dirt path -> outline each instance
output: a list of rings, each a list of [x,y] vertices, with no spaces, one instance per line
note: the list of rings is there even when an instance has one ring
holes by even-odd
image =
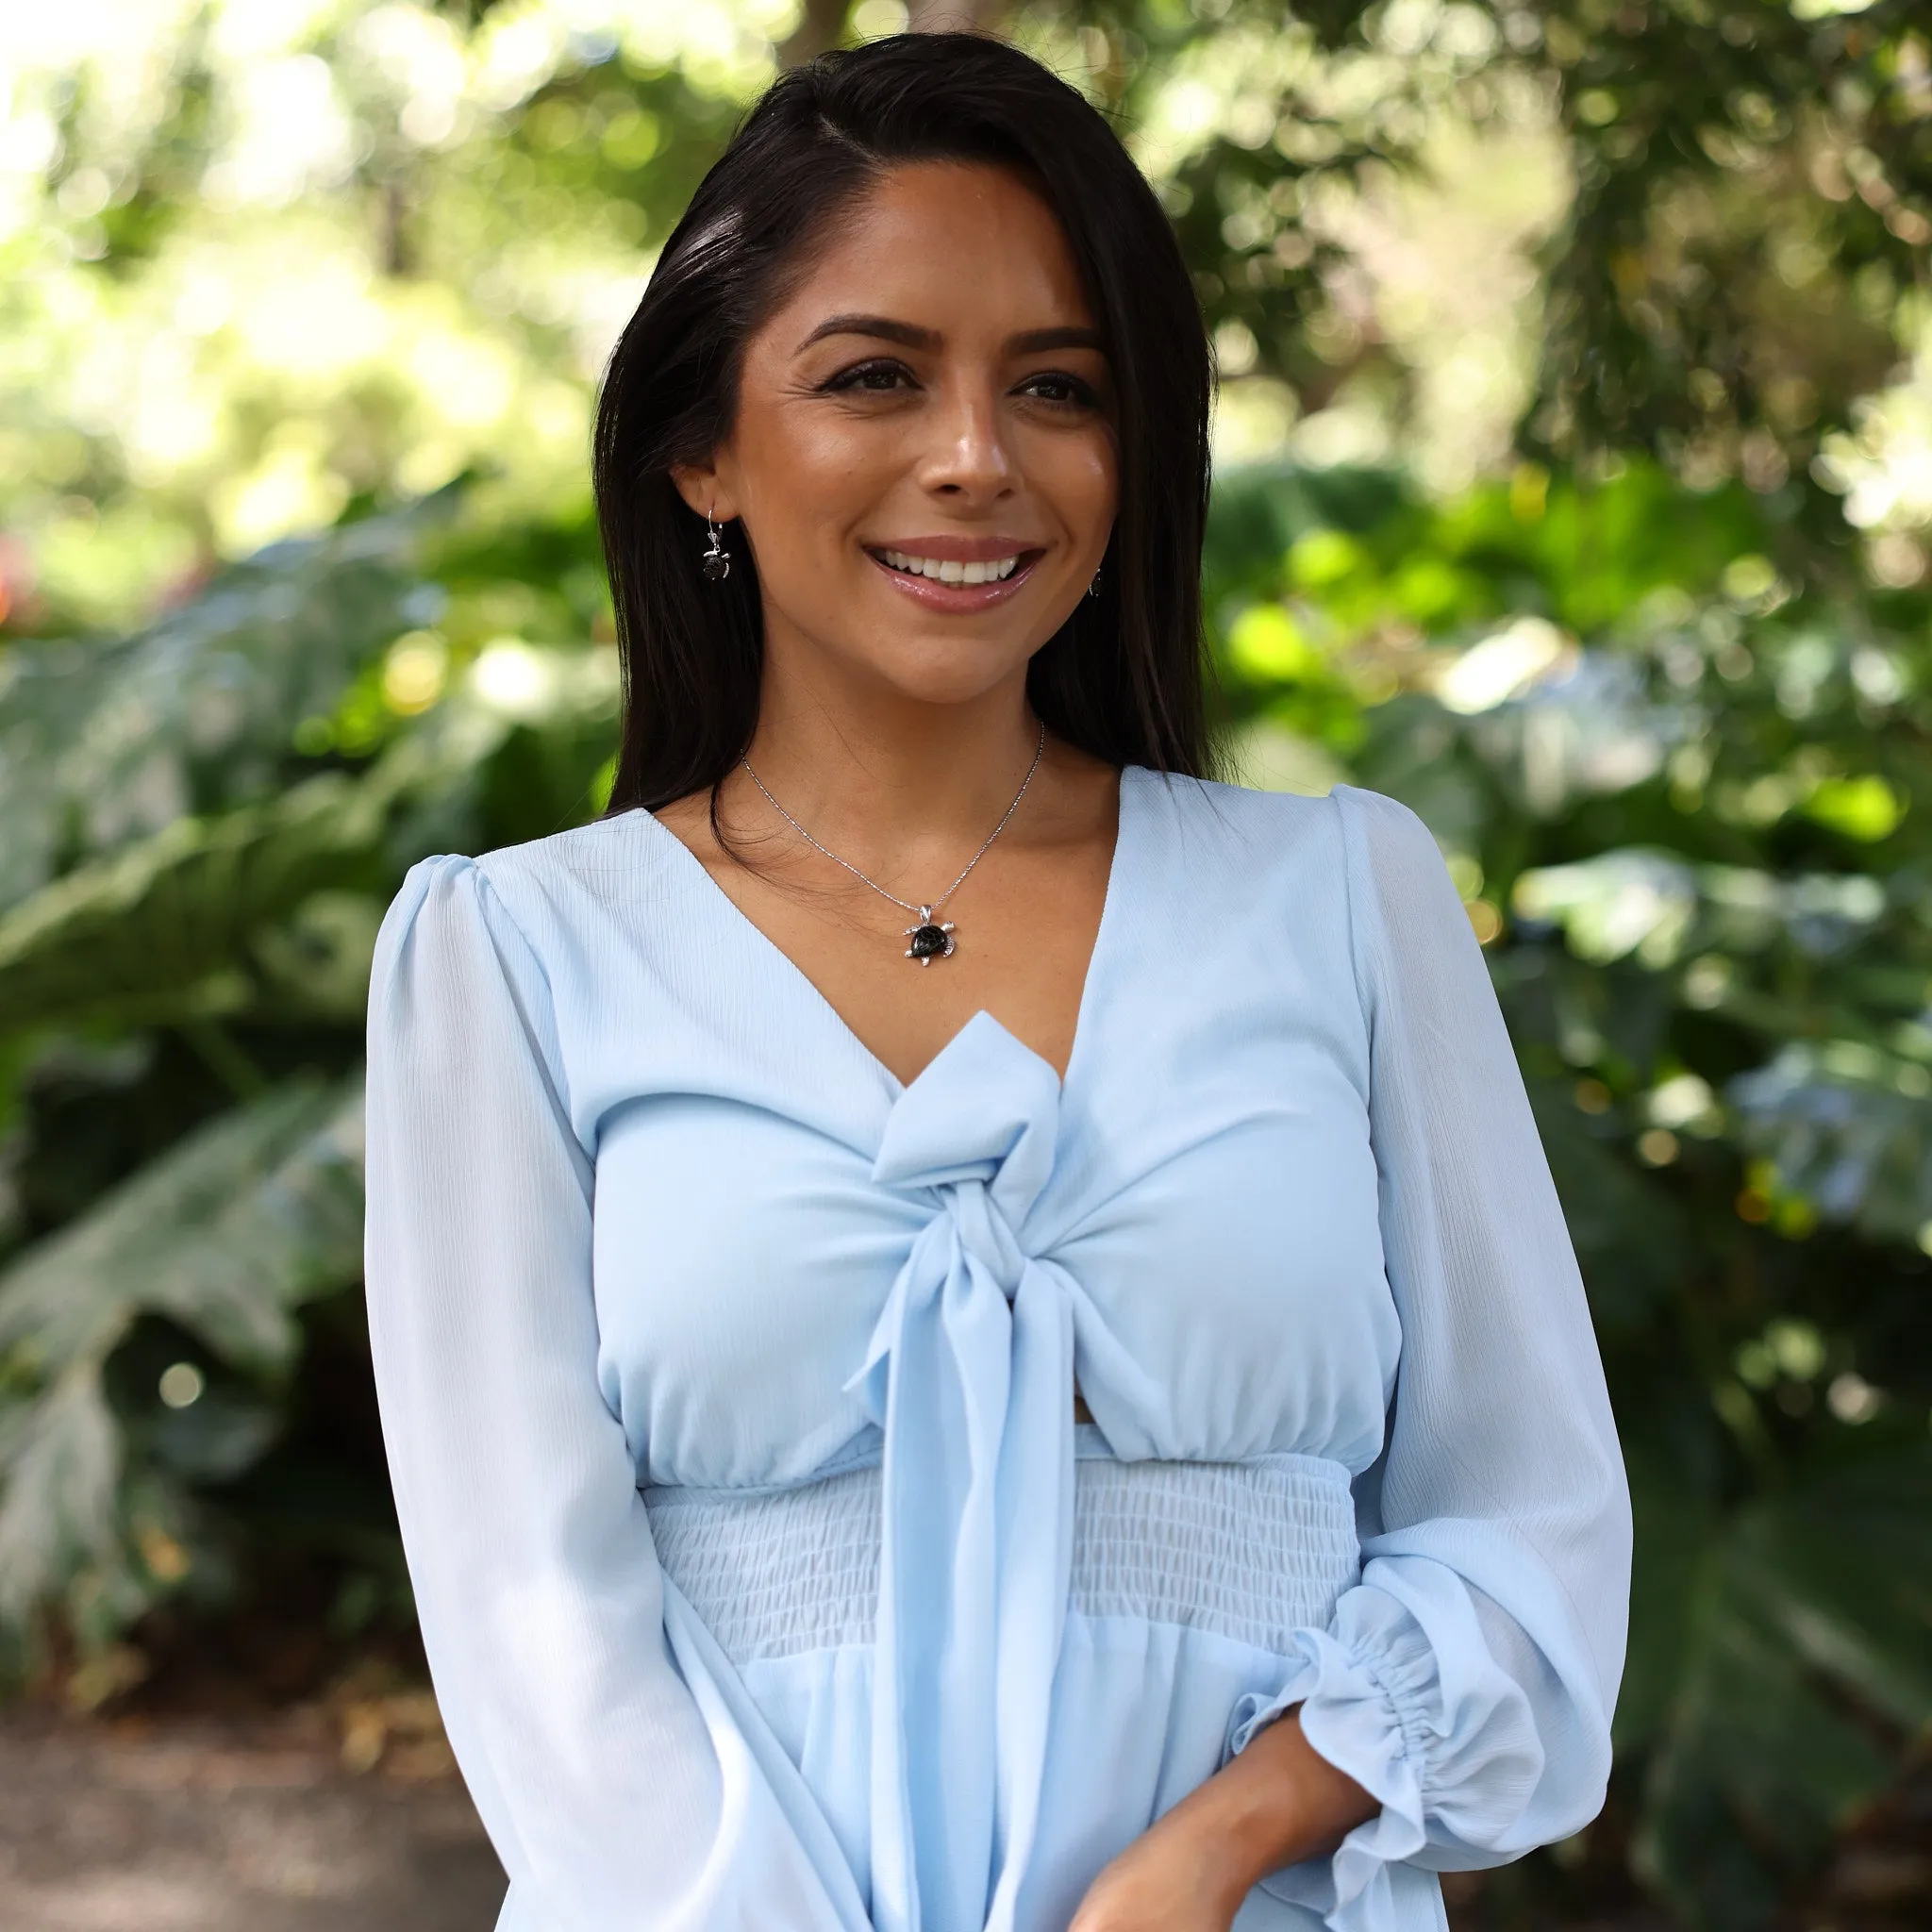
[[[8,1932],[491,1932],[505,1882],[458,1779],[420,1757],[352,1775],[329,1723],[317,1712],[249,1724],[189,1722],[46,1725],[22,1717],[0,1722],[0,1926]]]
[[[0,1712],[0,1932],[491,1932],[505,1881],[455,1771],[426,1691],[405,1690],[385,1694],[341,1692],[321,1703],[255,1718],[134,1717],[87,1722]],[[1794,1902],[1780,1932],[1920,1932],[1932,1924],[1932,1759],[1848,1836],[1811,1903]],[[1451,1922],[1462,1932],[1534,1923],[1550,1932],[1665,1932],[1662,1917],[1632,1897],[1573,1916],[1511,1909],[1510,1890],[1466,1877],[1451,1881]]]

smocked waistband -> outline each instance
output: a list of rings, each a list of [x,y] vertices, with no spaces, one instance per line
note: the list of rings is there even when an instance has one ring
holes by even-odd
[[[1076,1467],[1070,1608],[1077,1615],[1127,1618],[1202,1629],[1273,1653],[1286,1652],[1297,1628],[1326,1626],[1339,1594],[1357,1580],[1359,1557],[1348,1474],[1342,1464],[1290,1454],[1237,1462],[1117,1461],[1094,1447],[1094,1434],[1082,1430]],[[862,1460],[805,1484],[767,1491],[651,1488],[642,1491],[664,1570],[734,1663],[874,1642],[879,1575],[880,1483],[876,1460]]]

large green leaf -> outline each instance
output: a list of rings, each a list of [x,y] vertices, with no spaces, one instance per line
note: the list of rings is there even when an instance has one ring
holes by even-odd
[[[1788,1495],[1749,1505],[1721,1523],[1669,1488],[1639,1491],[1640,1563],[1633,1647],[1621,1735],[1654,1732],[1637,1852],[1641,1867],[1692,1925],[1717,1932],[1752,1932],[1774,1922],[1781,1900],[1809,1872],[1836,1830],[1897,1775],[1902,1748],[1932,1720],[1932,1454],[1920,1443]]]
[[[1811,1200],[1827,1218],[1855,1223],[1877,1239],[1909,1242],[1932,1224],[1932,1091],[1922,1061],[1864,1041],[1790,1042],[1766,1066],[1732,1084],[1747,1141],[1773,1158],[1784,1187]]]
[[[446,600],[419,566],[425,530],[447,515],[448,495],[394,513],[344,525],[317,537],[277,544],[225,571],[191,599],[126,640],[15,642],[0,658],[0,896],[1,908],[41,887],[63,865],[117,850],[163,829],[189,812],[215,810],[271,793],[291,768],[291,733],[303,719],[329,713],[360,666],[400,632],[432,620]]]
[[[42,1600],[58,1595],[81,1571],[111,1567],[117,1547],[117,1485],[121,1471],[120,1440],[95,1374],[79,1362],[58,1378],[30,1408],[0,1408],[0,1630],[21,1624]]]
[[[366,875],[383,826],[383,798],[341,774],[327,774],[267,802],[211,820],[184,819],[118,856],[62,876],[0,917],[0,1027],[12,1031],[57,1023],[114,1022],[125,1024],[231,1009],[248,999],[246,938],[252,929],[290,912],[315,891]]]
[[[344,907],[333,889],[370,885],[388,877],[383,844],[392,812],[407,801],[450,790],[501,738],[505,723],[474,707],[457,708],[400,742],[365,776],[322,774],[270,799],[211,819],[183,819],[117,855],[71,872],[0,916],[0,1034],[53,1025],[167,1024],[235,1010],[252,1004],[264,990],[346,1015],[360,1007],[357,978],[374,936],[369,916]]]
[[[297,1341],[292,1312],[302,1301],[354,1281],[360,1264],[360,1081],[331,1087],[297,1081],[203,1127],[0,1274],[0,1360],[10,1395],[0,1396],[0,1627],[19,1624],[34,1606],[92,1574],[92,1593],[112,1596],[114,1615],[92,1621],[110,1630],[174,1577],[158,1575],[122,1519],[123,1438],[102,1389],[105,1365],[142,1314],[163,1316],[204,1344],[211,1357],[254,1376],[278,1376],[291,1364]]]
[[[305,1297],[354,1278],[360,1254],[360,1085],[342,1090],[296,1080],[206,1125],[111,1192],[78,1220],[31,1248],[0,1276],[0,1353],[14,1351],[33,1374],[57,1377],[75,1363],[103,1359],[140,1310],[166,1314],[236,1365],[267,1373],[286,1366],[294,1341],[289,1311]]]

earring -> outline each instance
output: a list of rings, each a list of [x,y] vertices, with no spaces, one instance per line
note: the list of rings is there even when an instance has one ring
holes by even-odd
[[[708,535],[708,546],[700,557],[700,568],[706,580],[712,583],[721,583],[728,577],[731,564],[730,555],[723,548],[719,528],[708,513],[706,518]]]
[[[1090,597],[1097,599],[1101,592],[1101,583],[1102,574],[1101,570],[1097,569],[1085,593]]]

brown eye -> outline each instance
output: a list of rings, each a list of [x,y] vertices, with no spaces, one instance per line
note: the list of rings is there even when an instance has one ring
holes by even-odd
[[[822,391],[836,393],[865,392],[881,393],[914,385],[911,372],[902,363],[888,359],[874,359],[855,365],[837,374],[821,386]]]
[[[1022,392],[1052,404],[1090,408],[1098,407],[1098,398],[1091,386],[1078,377],[1064,372],[1043,372],[1026,379],[1022,386]]]

